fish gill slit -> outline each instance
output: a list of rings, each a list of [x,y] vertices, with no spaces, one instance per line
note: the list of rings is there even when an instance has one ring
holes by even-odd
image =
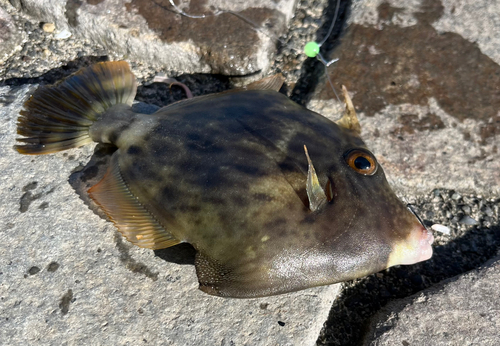
[[[357,207],[359,204],[359,202],[356,202],[356,207],[352,216],[350,219],[348,224],[344,231],[343,231],[339,234],[333,239],[331,244],[334,245],[340,238],[343,235],[347,232],[348,232],[351,227],[354,220],[357,214]],[[356,187],[354,185],[354,189],[357,196],[358,192],[358,191]]]

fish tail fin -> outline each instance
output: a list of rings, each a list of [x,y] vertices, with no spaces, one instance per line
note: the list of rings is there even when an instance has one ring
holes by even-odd
[[[92,142],[89,132],[90,126],[109,108],[117,104],[126,104],[131,106],[136,94],[137,86],[135,78],[125,60],[115,62],[101,62],[83,69],[52,86],[41,87],[26,101],[17,123],[17,133],[25,138],[16,139],[22,143],[14,146],[19,153],[31,155],[46,154],[77,147]]]

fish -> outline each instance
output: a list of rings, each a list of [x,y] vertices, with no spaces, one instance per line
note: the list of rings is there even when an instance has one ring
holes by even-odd
[[[347,90],[343,88],[346,108],[337,123],[296,103],[278,91],[284,82],[281,76],[268,77],[238,89],[186,99],[166,106],[151,114],[135,113],[131,107],[137,91],[137,82],[126,61],[94,63],[54,85],[39,87],[25,103],[17,122],[18,143],[14,147],[20,154],[33,155],[53,153],[95,142],[109,144],[118,148],[112,155],[104,178],[88,190],[89,194],[129,242],[142,248],[163,249],[185,242],[191,244],[196,251],[194,263],[200,289],[210,295],[235,298],[249,298],[275,295],[360,278],[395,265],[405,265],[427,260],[432,256],[433,235],[399,199],[389,185],[381,166],[360,137],[361,128]]]

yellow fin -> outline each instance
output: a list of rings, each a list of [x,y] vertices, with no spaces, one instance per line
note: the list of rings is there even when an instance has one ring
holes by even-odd
[[[90,197],[103,208],[106,213],[126,239],[135,245],[145,248],[156,249],[166,248],[180,243],[161,225],[130,191],[122,176],[117,160],[117,153],[114,153],[107,172],[103,179],[97,184],[88,190]]]
[[[284,82],[283,76],[280,74],[275,74],[277,75],[270,76],[254,82],[242,88],[242,89],[247,90],[270,90],[279,91]]]
[[[309,200],[309,206],[311,211],[315,211],[328,202],[327,196],[324,191],[321,187],[314,167],[310,158],[308,152],[306,145],[304,145],[304,150],[307,158],[308,164],[308,173],[306,187],[307,193]]]
[[[346,108],[342,118],[336,121],[337,125],[338,125],[354,132],[355,134],[360,135],[361,129],[352,101],[348,94],[346,87],[343,84],[342,89],[343,95],[345,100]]]

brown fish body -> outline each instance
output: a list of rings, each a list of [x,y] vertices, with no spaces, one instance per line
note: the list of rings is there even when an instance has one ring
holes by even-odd
[[[431,253],[428,233],[392,192],[381,168],[363,143],[354,127],[339,126],[320,115],[304,108],[264,85],[264,90],[252,89],[199,97],[167,106],[150,115],[133,113],[126,102],[116,102],[94,116],[86,131],[90,140],[114,144],[119,148],[113,155],[106,177],[89,191],[91,197],[103,208],[127,239],[136,245],[151,248],[163,248],[187,241],[197,249],[196,267],[201,289],[210,294],[234,297],[248,297],[278,294],[356,278],[384,269],[391,265],[427,259]],[[39,118],[33,120],[33,113],[42,109],[35,101],[26,105],[27,110],[20,120],[20,134],[27,136],[28,129],[41,126]],[[368,175],[351,168],[349,158],[353,155],[361,155],[358,163],[366,164],[365,155],[376,169]],[[318,194],[324,201],[316,210],[310,194]],[[308,186],[308,175],[315,178],[315,190]],[[313,176],[307,159],[309,155],[315,170]],[[119,63],[108,63],[104,68],[114,69]],[[21,152],[31,149],[28,144],[17,148]],[[304,144],[309,152],[306,159]]]

